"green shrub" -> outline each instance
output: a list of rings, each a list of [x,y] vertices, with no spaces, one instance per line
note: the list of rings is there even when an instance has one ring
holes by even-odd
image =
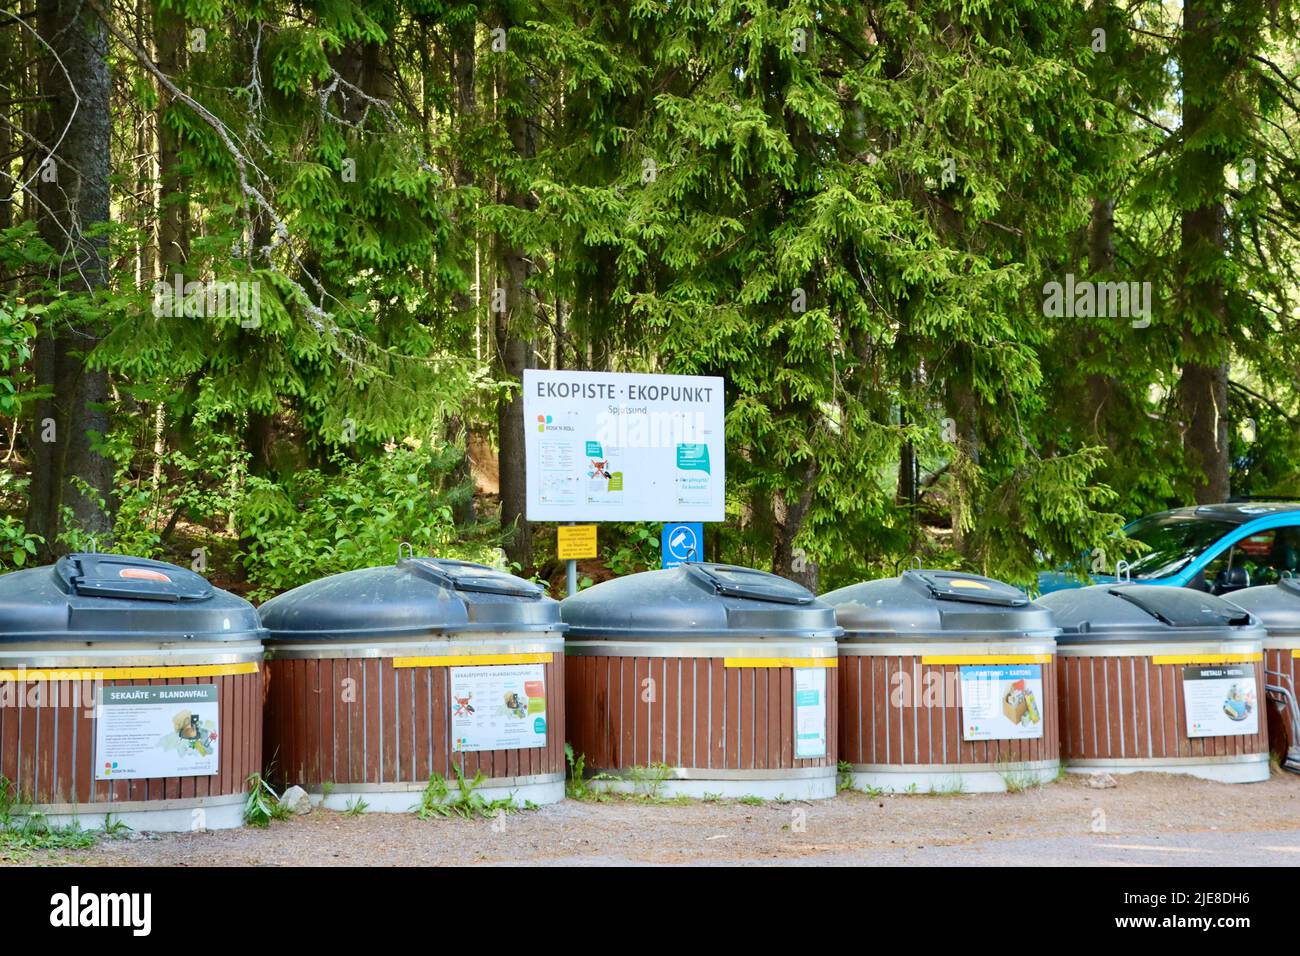
[[[236,517],[245,544],[241,556],[258,600],[326,575],[395,561],[399,543],[408,541],[416,553],[489,562],[496,559],[495,526],[483,521],[468,535],[453,522],[453,505],[458,494],[468,493],[468,489],[442,490],[459,454],[445,446],[428,447],[414,441],[362,461],[352,461],[340,454],[333,458],[336,474],[306,468],[282,484],[250,475]]]
[[[26,566],[31,559],[35,557],[38,545],[44,540],[39,536],[27,533],[23,521],[17,517],[6,515],[0,517],[0,572],[19,569]]]

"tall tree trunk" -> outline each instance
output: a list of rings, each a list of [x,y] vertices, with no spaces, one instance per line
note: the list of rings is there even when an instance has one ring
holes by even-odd
[[[182,169],[179,138],[166,120],[171,104],[170,94],[161,84],[157,84],[158,102],[155,116],[157,129],[158,188],[158,238],[159,276],[165,280],[185,266],[189,256],[189,182]],[[152,0],[153,29],[157,65],[164,74],[174,79],[184,69],[186,36],[184,21],[176,10],[162,10],[159,0]]]
[[[85,234],[109,218],[110,94],[106,28],[80,0],[39,0],[37,28],[54,53],[45,55],[40,68],[40,89],[49,108],[40,117],[40,141],[53,145],[67,127],[49,174],[38,178],[39,196],[46,209],[39,222],[42,238],[62,254],[52,277],[66,290],[85,295],[107,284],[106,239]],[[64,506],[83,530],[106,539],[110,533],[113,490],[113,463],[94,449],[95,440],[109,433],[109,384],[106,370],[88,368],[86,358],[102,335],[92,302],[73,305],[37,337],[35,366],[37,387],[49,394],[34,404],[32,488],[26,528],[45,537],[44,559],[54,554]],[[78,479],[89,487],[86,494],[75,484]]]
[[[953,546],[963,557],[972,558],[972,550],[963,521],[967,509],[972,508],[976,497],[974,478],[981,456],[978,400],[973,388],[962,380],[955,380],[950,385],[950,414],[953,419],[956,441],[951,453],[953,464],[951,469],[952,491],[950,506]]]
[[[1183,32],[1180,47],[1183,111],[1180,192],[1191,198],[1181,213],[1180,289],[1185,325],[1182,335],[1182,372],[1177,392],[1183,415],[1183,442],[1188,461],[1200,471],[1193,487],[1197,503],[1224,501],[1230,493],[1227,398],[1228,356],[1226,303],[1220,268],[1226,252],[1224,235],[1225,149],[1217,136],[1199,136],[1212,119],[1233,68],[1213,43],[1220,26],[1221,0],[1185,0]]]
[[[189,182],[182,169],[179,137],[166,120],[172,104],[170,92],[160,83],[155,83],[158,99],[154,117],[156,132],[157,188],[156,205],[158,217],[155,272],[158,279],[167,283],[174,274],[181,274],[187,280],[198,277],[184,275],[189,256],[190,223],[189,208]],[[151,0],[150,14],[152,19],[155,61],[162,72],[173,79],[184,69],[186,44],[184,20],[176,10],[163,9],[160,0]],[[156,495],[162,479],[162,462],[167,447],[167,414],[165,402],[159,397],[154,412],[154,431],[152,484]]]
[[[794,495],[784,491],[778,491],[773,500],[773,567],[775,573],[801,584],[815,593],[819,590],[819,566],[805,555],[802,550],[795,548],[793,542],[802,528],[811,504],[818,471],[815,461],[805,469],[798,494]]]
[[[13,137],[10,126],[11,105],[3,103],[0,107],[0,168],[4,175],[0,175],[0,230],[9,228],[13,223],[13,202],[11,197],[14,190],[10,170],[14,160],[9,156],[13,148]],[[6,75],[0,85],[0,96],[13,100],[23,98],[21,74],[15,70]],[[0,62],[10,64],[17,62],[17,46],[13,41],[13,29],[0,30]],[[0,264],[0,291],[5,285],[4,267]]]
[[[451,55],[451,71],[456,100],[457,121],[462,131],[473,118],[477,108],[476,82],[476,27],[473,22],[458,27]],[[447,441],[464,451],[451,470],[450,483],[456,487],[470,486],[470,494],[453,505],[453,518],[457,525],[464,526],[474,523],[476,519],[469,446],[470,430],[461,416],[453,416],[446,424]],[[453,168],[454,180],[458,188],[464,189],[473,185],[475,180],[473,167],[466,157],[457,156]],[[475,303],[468,291],[457,289],[452,296],[452,308],[461,316],[474,308]],[[467,260],[463,267],[467,275],[472,271],[473,263]]]
[[[1115,262],[1114,223],[1115,199],[1109,196],[1099,196],[1092,200],[1088,232],[1089,272],[1096,281],[1106,281],[1113,271]],[[1087,427],[1113,448],[1114,442],[1107,421],[1107,416],[1116,384],[1112,377],[1100,372],[1089,372],[1085,384],[1088,404],[1086,409]],[[1088,355],[1094,355],[1104,347],[1095,329],[1089,327],[1084,330],[1083,348]]]
[[[500,246],[500,281],[504,283],[505,309],[495,312],[496,345],[502,372],[507,380],[517,382],[521,380],[523,370],[533,365],[532,333],[536,317],[535,294],[524,285],[531,274],[527,253],[512,237],[503,237]],[[516,389],[497,402],[499,442],[499,471],[502,527],[515,529],[507,539],[505,551],[510,560],[524,567],[532,565],[531,533],[526,517],[525,449],[522,396]],[[507,87],[506,128],[517,158],[525,160],[536,154],[534,105],[535,91],[530,81],[510,80]],[[504,203],[520,209],[532,210],[535,205],[530,192],[518,186],[513,177],[504,187]],[[508,30],[512,24],[508,20],[502,24]]]

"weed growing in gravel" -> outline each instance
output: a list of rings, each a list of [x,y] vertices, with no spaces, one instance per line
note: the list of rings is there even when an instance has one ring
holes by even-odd
[[[585,754],[579,754],[575,752],[571,744],[565,743],[565,755],[568,768],[568,776],[566,780],[566,797],[570,799],[584,801],[594,800],[601,801],[605,800],[605,795],[589,786],[585,774]]]
[[[18,862],[32,851],[48,850],[86,849],[94,845],[101,836],[120,837],[126,827],[120,820],[115,822],[107,817],[104,831],[83,830],[76,822],[65,826],[52,826],[42,814],[31,811],[30,804],[20,799],[16,789],[6,777],[0,775],[0,862]]]
[[[1031,773],[1025,771],[1011,770],[1004,771],[998,770],[1008,793],[1020,793],[1040,785],[1040,781]]]
[[[342,815],[348,817],[358,817],[365,814],[369,808],[369,804],[362,797],[358,796],[349,801],[342,812]]]
[[[716,793],[706,792],[701,799],[703,803],[719,803],[722,799],[722,793]]]
[[[637,795],[653,801],[661,800],[665,782],[669,777],[671,770],[666,764],[660,763],[643,767],[632,767],[629,772],[628,777],[633,786],[633,792]]]
[[[290,816],[290,809],[279,802],[279,796],[269,784],[262,773],[254,772],[247,779],[248,795],[244,806],[243,819],[250,827],[267,828],[272,820],[284,820]]]
[[[472,818],[493,818],[500,814],[514,813],[519,810],[510,797],[489,801],[476,791],[485,778],[481,771],[476,772],[475,777],[467,781],[460,767],[455,766],[457,788],[454,795],[447,781],[441,774],[433,774],[423,792],[416,812],[419,819],[426,820],[434,816]],[[534,809],[535,805],[528,802],[523,809]]]
[[[932,784],[929,790],[929,795],[936,796],[946,796],[959,795],[965,793],[965,783],[959,778],[954,777],[946,783],[937,785]]]
[[[852,788],[852,765],[847,761],[840,760],[837,766],[837,793],[847,790]]]

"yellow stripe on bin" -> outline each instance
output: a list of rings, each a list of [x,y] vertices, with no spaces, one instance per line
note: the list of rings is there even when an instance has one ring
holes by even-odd
[[[922,664],[929,665],[975,665],[998,664],[1044,664],[1051,663],[1053,654],[996,654],[994,655],[923,655],[921,659]]]
[[[837,658],[789,658],[729,657],[724,659],[724,668],[837,668]]]
[[[397,657],[392,659],[393,668],[400,668],[462,666],[485,666],[489,665],[551,663],[553,659],[553,652],[538,653],[492,654],[470,654],[412,657]]]
[[[1158,665],[1239,663],[1248,663],[1259,662],[1263,660],[1262,652],[1249,653],[1222,654],[1153,655],[1152,662]]]
[[[120,680],[228,676],[255,673],[260,669],[256,661],[228,664],[118,667],[58,669],[34,669],[0,670],[0,681],[15,681],[38,682]]]

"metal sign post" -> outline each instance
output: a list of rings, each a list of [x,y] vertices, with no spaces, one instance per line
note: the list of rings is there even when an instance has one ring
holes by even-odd
[[[567,595],[572,596],[577,593],[577,562],[576,558],[569,558],[566,563],[566,579]]]

